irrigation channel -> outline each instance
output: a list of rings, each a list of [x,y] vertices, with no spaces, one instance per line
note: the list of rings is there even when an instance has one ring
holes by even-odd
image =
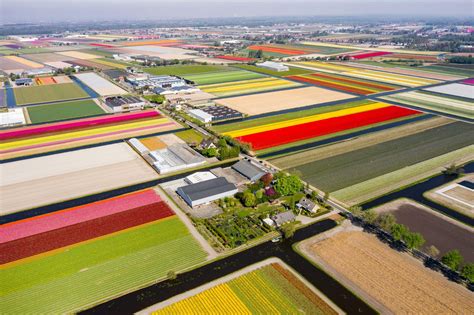
[[[317,267],[293,250],[293,245],[308,238],[331,229],[337,225],[334,221],[326,219],[298,230],[292,238],[279,243],[266,242],[235,254],[210,263],[196,269],[178,275],[176,279],[161,282],[125,295],[104,303],[82,312],[79,314],[132,314],[160,302],[235,272],[243,268],[271,257],[278,257],[303,276],[345,312],[351,314],[355,313],[366,314],[376,314],[377,312],[339,283]]]
[[[474,219],[460,213],[430,200],[424,197],[424,193],[440,186],[448,183],[456,179],[456,177],[452,175],[441,174],[409,187],[393,192],[368,202],[361,205],[364,210],[376,207],[401,198],[408,198],[414,200],[463,223],[470,226],[474,226]],[[462,166],[466,174],[474,173],[474,161]]]

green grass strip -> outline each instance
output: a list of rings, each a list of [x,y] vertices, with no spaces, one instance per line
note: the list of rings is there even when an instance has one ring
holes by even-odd
[[[75,101],[33,106],[27,108],[30,119],[32,123],[41,123],[52,122],[60,120],[79,118],[103,114],[105,114],[104,110],[100,107],[92,100],[82,100],[78,101]]]

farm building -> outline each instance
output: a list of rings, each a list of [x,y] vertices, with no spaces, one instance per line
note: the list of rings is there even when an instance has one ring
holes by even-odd
[[[52,68],[48,67],[42,67],[44,68],[34,69],[30,69],[25,71],[24,74],[26,74],[28,76],[32,76],[45,75],[54,73],[54,71]]]
[[[191,109],[193,110],[189,110],[188,112],[190,116],[197,119],[202,122],[206,123],[210,123],[212,121],[213,117],[212,115],[207,113],[200,109]]]
[[[172,94],[168,94],[165,96],[169,103],[174,105],[175,104],[184,104],[188,105],[192,107],[199,107],[209,105],[215,105],[211,100],[214,96],[214,95],[204,92],[197,88],[195,88],[195,92],[184,91],[180,91],[176,93]]]
[[[103,70],[103,73],[113,80],[116,81],[120,81],[124,80],[127,75],[127,72],[123,70],[117,69],[111,69],[109,70]]]
[[[187,85],[183,85],[185,86],[179,86],[168,88],[157,87],[153,88],[153,92],[156,94],[164,95],[177,94],[183,94],[181,93],[188,94],[195,93],[200,91],[200,89],[196,87]]]
[[[183,198],[188,205],[192,207],[211,202],[218,199],[228,197],[233,195],[238,192],[237,187],[233,184],[228,182],[226,178],[222,177],[218,177],[213,179],[203,181],[198,183],[177,188],[177,193]]]
[[[187,184],[194,184],[209,180],[217,178],[213,173],[209,172],[196,172],[186,177],[184,180]]]
[[[262,68],[267,69],[272,71],[281,72],[289,71],[289,67],[284,65],[280,63],[270,61],[266,61],[262,63],[257,63],[256,66]]]
[[[126,112],[143,109],[146,103],[139,98],[134,96],[114,96],[112,97],[105,97],[104,101],[107,107],[108,107],[115,113]]]
[[[243,118],[243,114],[236,110],[229,108],[225,106],[207,106],[202,108],[190,110],[189,113],[191,116],[205,123],[221,121],[231,119]]]
[[[240,161],[233,165],[232,168],[245,177],[251,181],[254,182],[258,180],[264,175],[267,173],[264,169],[248,160],[240,160]]]
[[[126,81],[133,85],[136,88],[142,88],[147,86],[153,88],[159,87],[157,88],[167,89],[179,87],[186,86],[186,81],[180,78],[172,76],[155,76],[145,75],[137,76],[133,75],[135,76],[130,76],[126,77]]]
[[[148,156],[151,160],[151,162],[161,175],[163,174],[197,166],[202,164],[206,162],[204,158],[195,151],[189,147],[185,144],[176,143],[171,145],[164,149],[159,150],[150,152]]]
[[[9,111],[4,112],[0,112],[0,127],[8,127],[24,125],[26,123],[24,115],[23,110],[22,108],[16,108],[12,109],[7,110]]]
[[[33,82],[31,78],[20,78],[15,80],[15,85],[18,86],[29,86],[33,84]]]

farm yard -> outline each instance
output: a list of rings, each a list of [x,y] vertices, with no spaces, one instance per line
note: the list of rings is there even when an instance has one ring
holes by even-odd
[[[243,70],[233,70],[229,71],[209,72],[204,73],[184,75],[182,76],[186,79],[194,82],[199,85],[204,85],[237,81],[250,80],[252,79],[263,78],[264,76],[260,74]]]
[[[338,101],[352,98],[353,96],[343,93],[315,87],[304,87],[294,89],[281,91],[262,93],[254,95],[235,97],[223,99],[217,99],[216,102],[234,109],[249,115],[256,115],[303,107],[327,102]]]
[[[357,106],[285,121],[272,123],[255,127],[233,131],[225,134],[235,138],[242,142],[251,144],[254,150],[262,150],[312,138],[319,137],[386,121],[400,118],[417,114],[418,112],[411,110],[398,107],[383,103],[369,103],[369,104]]]
[[[181,221],[153,190],[146,190],[26,220],[19,221],[6,225],[14,234],[13,238],[3,246],[10,246],[15,243],[31,243],[35,250],[57,247],[55,250],[4,265],[2,272],[7,285],[3,287],[2,308],[5,313],[67,313],[76,312],[100,301],[153,282],[166,276],[169,271],[178,271],[204,261],[207,256]],[[76,230],[80,225],[84,229]],[[100,229],[92,229],[95,225]],[[73,290],[75,294],[68,294]]]
[[[75,101],[42,105],[39,105],[27,107],[28,114],[32,123],[44,123],[57,121],[61,120],[82,118],[90,116],[100,115],[106,113],[92,100],[81,100],[79,101]]]
[[[75,83],[65,83],[63,84],[42,85],[25,87],[18,87],[13,89],[16,102],[16,104],[20,106],[44,103],[62,101],[77,99],[87,98],[91,97]]]
[[[393,85],[383,84],[371,81],[356,79],[351,79],[351,78],[333,74],[315,73],[306,75],[290,76],[287,78],[294,80],[319,86],[331,88],[342,91],[362,95],[367,95],[381,92],[392,91],[399,88],[399,87]]]
[[[273,90],[290,88],[300,86],[300,84],[291,81],[275,78],[263,78],[239,81],[206,85],[201,85],[200,88],[203,91],[220,97],[224,96],[237,95],[249,93]]]
[[[207,289],[197,294],[183,299],[175,303],[161,303],[164,307],[153,312],[154,315],[186,313],[195,314],[211,314],[216,313],[239,314],[267,314],[271,313],[290,314],[296,313],[311,314],[337,314],[337,312],[289,270],[278,263],[273,263],[259,268]]]
[[[385,101],[390,101],[413,107],[437,112],[441,114],[448,114],[456,117],[468,119],[474,119],[473,108],[472,102],[466,99],[464,100],[457,98],[451,97],[447,95],[445,96],[438,94],[421,91],[413,91],[409,92],[404,92],[382,97]]]
[[[389,212],[394,215],[398,223],[402,224],[408,227],[411,231],[420,233],[425,238],[426,242],[421,250],[427,251],[430,245],[434,245],[440,252],[440,257],[450,251],[455,249],[459,250],[466,263],[470,262],[474,262],[474,239],[472,236],[474,229],[442,215],[431,209],[423,205],[407,199],[399,199],[373,209],[379,213]]]
[[[29,159],[7,163],[2,166],[3,179],[1,185],[3,197],[1,215],[18,212],[36,207],[42,206],[110,190],[156,179],[158,175],[125,143],[114,144]]]
[[[330,192],[333,197],[348,204],[359,203],[376,196],[374,194],[386,192],[393,190],[408,182],[416,181],[417,176],[429,176],[430,172],[436,172],[442,167],[454,161],[469,159],[472,154],[472,139],[474,130],[471,124],[459,122],[438,125],[437,121],[433,121],[434,125],[432,128],[415,132],[396,139],[357,148],[357,144],[364,141],[364,137],[352,139],[340,150],[331,150],[332,146],[314,149],[306,153],[306,159],[295,160],[290,156],[270,160],[277,166],[284,169],[296,169],[302,173],[304,179],[314,186],[326,192]]]
[[[95,73],[89,72],[91,73],[83,73],[75,74],[75,77],[81,81],[92,89],[100,95],[102,96],[115,95],[123,95],[128,93],[118,86],[111,82],[101,77]]]
[[[316,264],[361,297],[367,301],[381,313],[428,313],[432,314],[451,313],[462,313],[469,309],[474,308],[474,294],[463,287],[451,282],[442,275],[425,267],[418,261],[406,254],[398,252],[381,242],[373,235],[357,231],[342,231],[326,239],[320,240],[307,240],[298,247]]]

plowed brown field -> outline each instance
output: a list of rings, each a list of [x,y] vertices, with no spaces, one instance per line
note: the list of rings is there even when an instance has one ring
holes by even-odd
[[[341,232],[327,239],[308,246],[311,256],[336,278],[362,295],[375,300],[387,309],[381,310],[402,314],[468,314],[474,309],[474,294],[460,285],[450,282],[440,274],[423,267],[420,263],[408,255],[397,252],[381,242],[374,236],[366,233],[353,231],[351,232]]]

